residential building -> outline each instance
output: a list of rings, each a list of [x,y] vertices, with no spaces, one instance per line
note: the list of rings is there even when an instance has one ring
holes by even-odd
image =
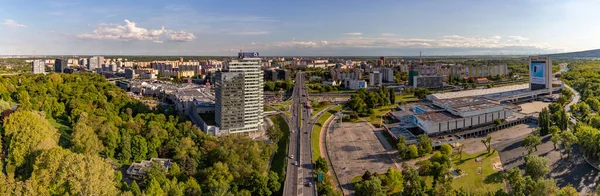
[[[442,76],[414,76],[413,81],[413,88],[442,88],[443,86],[443,79],[446,77]]]
[[[145,160],[139,163],[133,162],[127,170],[126,172],[129,176],[129,177],[133,179],[140,180],[144,178],[146,176],[148,169],[150,169],[152,163],[156,163],[164,168],[166,173],[168,172],[172,165],[172,163],[171,159],[157,158],[152,158],[149,160]]]
[[[104,63],[104,57],[102,56],[93,56],[87,60],[87,69],[91,71],[96,70],[96,68],[102,68],[102,67]]]
[[[35,74],[44,74],[45,72],[45,65],[44,61],[40,60],[34,60],[32,63],[32,73]]]
[[[125,78],[132,79],[136,78],[135,77],[135,70],[128,68],[126,68],[125,71]]]
[[[69,68],[68,67],[68,63],[67,60],[63,59],[55,59],[54,67],[54,71],[57,73],[63,73],[65,69]]]
[[[220,128],[220,134],[250,134],[263,132],[263,71],[261,71],[261,60],[258,56],[258,53],[239,53],[239,60],[234,60],[226,64],[222,70],[216,73],[216,79],[215,83],[216,89],[215,93],[216,99],[216,105],[215,122]],[[249,56],[252,58],[245,58]]]
[[[373,71],[373,72],[369,74],[369,80],[370,86],[380,86],[382,83],[382,76],[380,72],[378,71]]]

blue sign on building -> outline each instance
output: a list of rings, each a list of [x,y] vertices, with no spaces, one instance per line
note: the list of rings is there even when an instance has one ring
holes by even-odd
[[[239,53],[238,54],[238,58],[255,58],[259,57],[259,53],[257,52],[241,52]]]

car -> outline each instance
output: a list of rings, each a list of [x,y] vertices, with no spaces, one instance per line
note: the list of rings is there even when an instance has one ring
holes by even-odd
[[[295,157],[292,155],[290,155],[290,158],[293,159]]]
[[[307,184],[308,187],[311,187],[312,185],[311,181],[310,183],[309,181]]]

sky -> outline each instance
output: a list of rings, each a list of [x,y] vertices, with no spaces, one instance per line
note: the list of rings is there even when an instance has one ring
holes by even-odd
[[[600,25],[598,25],[600,0],[429,0],[425,1],[405,0],[243,0],[105,0],[101,1],[75,0],[0,0],[0,55],[139,55],[234,56],[241,49],[250,52],[259,52],[262,56],[418,56],[420,51],[424,55],[492,55],[541,54],[587,50],[600,48]]]

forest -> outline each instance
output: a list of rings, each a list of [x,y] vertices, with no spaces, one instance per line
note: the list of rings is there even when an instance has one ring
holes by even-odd
[[[153,111],[135,99],[128,97],[124,91],[106,81],[102,76],[90,73],[75,74],[23,75],[0,78],[0,109],[4,111],[15,105],[19,107],[12,113],[3,113],[0,135],[2,146],[2,163],[5,168],[0,176],[0,195],[223,195],[276,195],[284,181],[275,172],[269,171],[269,159],[276,150],[276,143],[266,144],[260,141],[253,141],[244,136],[233,136],[215,137],[204,133],[182,117],[165,112],[165,108]],[[155,165],[148,170],[147,175],[143,180],[130,182],[122,171],[132,163],[155,157],[174,159],[175,163],[168,172]]]

